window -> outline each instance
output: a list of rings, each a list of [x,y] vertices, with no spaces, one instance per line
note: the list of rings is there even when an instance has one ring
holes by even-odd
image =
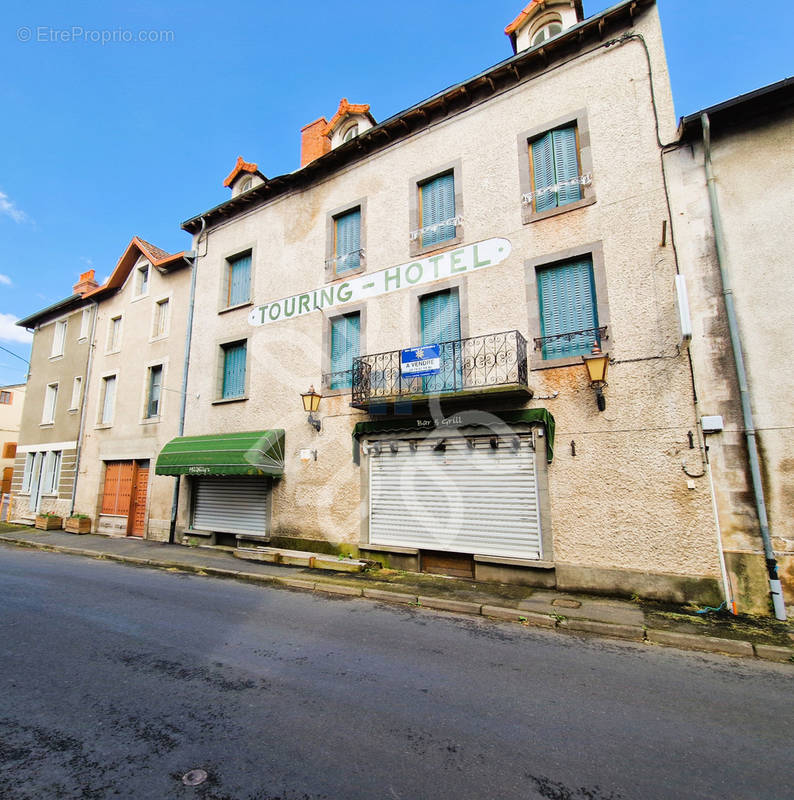
[[[76,376],[73,381],[73,388],[69,410],[74,410],[78,409],[80,405],[82,385],[82,377]]]
[[[86,308],[82,310],[81,319],[79,340],[83,340],[88,338],[90,330],[91,312],[91,308]]]
[[[531,46],[536,46],[558,34],[562,31],[562,27],[561,20],[558,18],[542,25],[533,36]]]
[[[358,135],[359,129],[358,124],[353,124],[346,130],[343,136],[343,143],[350,141]]]
[[[250,294],[251,252],[228,260],[227,264],[226,307],[230,307],[249,302]]]
[[[13,393],[3,389],[0,393],[0,404],[8,405],[12,405]]]
[[[223,365],[223,370],[221,384],[221,399],[239,398],[245,396],[246,368],[246,359],[247,343],[245,341],[222,345]]]
[[[67,325],[67,320],[60,320],[55,323],[54,330],[51,357],[63,356],[64,351],[64,347]]]
[[[456,234],[456,222],[455,189],[453,172],[450,172],[432,179],[420,185],[420,208],[419,213],[421,246],[424,247],[455,238]]]
[[[160,413],[163,370],[163,365],[156,365],[149,368],[147,385],[148,385],[147,391],[146,418],[149,419],[158,417]]]
[[[29,492],[31,487],[32,473],[35,454],[28,452],[26,456],[23,473],[21,491],[25,493]]]
[[[361,263],[361,208],[356,208],[334,218],[334,258],[335,274],[340,275],[359,268]]]
[[[61,458],[61,451],[48,451],[44,457],[41,492],[45,494],[57,494],[60,474]]]
[[[331,366],[330,389],[336,389],[350,388],[352,384],[352,369],[353,359],[360,356],[360,313],[350,314],[331,320]]]
[[[577,129],[575,125],[547,132],[530,143],[529,152],[532,189],[532,204],[535,212],[540,212],[581,200],[582,194],[580,179]]]
[[[252,178],[246,178],[241,185],[240,190],[241,193],[250,190],[252,187]]]
[[[423,379],[423,391],[429,392],[438,391],[452,391],[462,389],[462,367],[459,349],[456,353],[461,335],[460,310],[459,294],[457,290],[447,290],[420,297],[420,316],[422,345],[440,344],[440,373]]]
[[[154,307],[154,313],[153,336],[155,338],[161,337],[167,335],[168,331],[170,310],[170,303],[169,299],[164,299],[157,302]]]
[[[102,378],[102,403],[100,421],[101,424],[112,424],[113,420],[117,378],[116,374]]]
[[[107,349],[110,352],[114,352],[120,350],[121,338],[122,316],[117,316],[110,319],[108,338]]]
[[[540,318],[540,331],[543,338],[542,355],[544,360],[579,356],[589,354],[595,341],[600,339],[597,329],[599,325],[592,259],[584,258],[536,270]]]
[[[2,450],[2,458],[7,459],[12,459],[16,457],[17,443],[15,442],[4,442]]]
[[[138,296],[146,295],[148,293],[149,277],[149,265],[146,264],[139,267],[136,272],[135,281],[135,295]]]
[[[54,424],[58,392],[58,382],[47,385],[45,392],[44,405],[42,420],[42,424]]]

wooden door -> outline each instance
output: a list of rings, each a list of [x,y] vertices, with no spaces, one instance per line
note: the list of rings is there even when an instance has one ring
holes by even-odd
[[[149,471],[148,462],[143,465],[136,462],[133,474],[133,482],[128,527],[128,535],[140,537],[144,537],[146,518],[146,507]]]
[[[10,492],[11,485],[13,473],[13,467],[6,467],[3,469],[2,482],[0,485],[0,495],[6,494]]]

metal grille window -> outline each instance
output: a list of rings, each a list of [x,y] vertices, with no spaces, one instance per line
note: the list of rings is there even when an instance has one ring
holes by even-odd
[[[534,211],[539,212],[580,200],[582,196],[579,175],[578,139],[576,125],[548,132],[531,143],[529,148],[532,180]]]
[[[149,369],[147,398],[146,417],[150,419],[158,417],[160,413],[162,385],[163,369],[163,365],[156,365]]]
[[[598,329],[598,319],[592,262],[589,258],[542,269],[537,271],[538,296],[539,300],[543,359],[550,359],[585,355],[591,352],[594,336],[593,331]]]
[[[339,216],[334,219],[335,240],[334,245],[334,267],[337,275],[359,268],[361,264],[361,209],[357,208]]]
[[[243,341],[222,346],[223,356],[223,369],[221,389],[221,399],[228,399],[242,397],[245,393],[247,343]]]
[[[226,304],[229,307],[246,303],[250,300],[251,253],[247,253],[228,260]]]
[[[350,388],[352,384],[352,371],[353,359],[360,357],[360,314],[356,313],[334,319],[331,324],[331,366],[330,389]]]
[[[454,220],[456,213],[454,176],[451,172],[432,179],[420,185],[420,209],[421,243],[422,247],[442,242],[454,238],[456,234],[456,227]]]

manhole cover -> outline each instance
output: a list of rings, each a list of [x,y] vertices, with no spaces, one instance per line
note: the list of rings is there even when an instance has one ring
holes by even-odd
[[[182,778],[182,782],[187,786],[197,786],[205,782],[208,777],[208,773],[202,769],[193,769],[186,773]]]

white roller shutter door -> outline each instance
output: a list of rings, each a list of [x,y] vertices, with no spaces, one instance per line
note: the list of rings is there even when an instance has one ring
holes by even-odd
[[[199,530],[235,533],[267,534],[267,516],[270,482],[262,478],[210,477],[193,479],[193,528]]]
[[[446,450],[433,450],[434,439],[419,440],[413,450],[405,439],[395,443],[397,453],[387,439],[379,442],[381,452],[377,455],[370,440],[369,468],[370,484],[370,544],[406,547],[501,557],[540,559],[540,531],[535,460],[531,435],[518,436],[519,447],[515,448],[516,436],[497,437],[498,448],[491,447],[491,437],[472,437],[473,449],[464,437],[445,440]]]

